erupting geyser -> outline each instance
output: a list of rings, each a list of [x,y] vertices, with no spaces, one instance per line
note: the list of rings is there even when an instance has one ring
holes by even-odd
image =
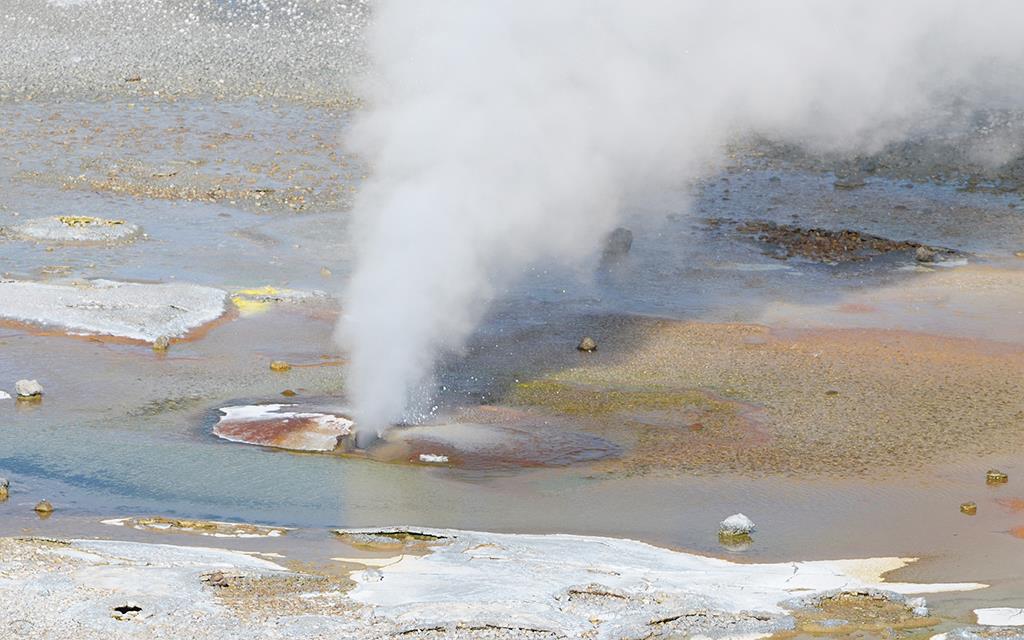
[[[870,154],[887,143],[928,130],[963,126],[976,105],[1020,106],[1024,63],[1024,6],[1016,1],[907,0],[893,3],[793,0],[772,3],[654,0],[638,5],[607,0],[516,0],[489,2],[383,0],[375,7],[368,38],[373,69],[363,88],[366,107],[352,130],[351,145],[373,168],[356,205],[357,266],[347,293],[347,312],[340,335],[351,354],[348,387],[362,438],[404,418],[428,394],[437,356],[459,350],[495,294],[535,262],[579,260],[598,249],[631,195],[683,184],[714,170],[726,144],[740,135],[759,134],[821,151]]]

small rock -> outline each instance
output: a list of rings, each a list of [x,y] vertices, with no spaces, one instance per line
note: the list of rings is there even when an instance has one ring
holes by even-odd
[[[610,260],[620,258],[628,254],[631,248],[633,237],[632,233],[628,228],[618,227],[606,237],[603,253],[603,260]]]
[[[0,502],[6,501],[9,496],[9,482],[6,478],[0,477]]]
[[[915,251],[915,260],[919,262],[929,263],[935,261],[937,254],[937,252],[928,247],[922,246],[918,246]]]
[[[325,278],[329,278],[333,275],[332,274],[331,270],[326,267],[321,267],[320,271],[320,275]]]
[[[1014,254],[1015,257],[1020,258],[1024,258],[1024,250],[1020,250],[1022,251],[1016,251]]]
[[[0,400],[7,400],[13,398],[10,394],[5,391],[0,390]]]
[[[1008,482],[1008,477],[1006,473],[995,469],[991,469],[986,474],[986,482],[989,484],[1000,484]]]
[[[976,503],[972,502],[965,502],[960,505],[960,510],[962,514],[974,516],[977,512],[977,507]]]
[[[579,351],[588,352],[594,352],[597,348],[597,344],[595,340],[588,336],[585,336],[578,345],[577,348]]]
[[[43,387],[35,380],[22,379],[18,381],[15,386],[16,393],[19,398],[40,398],[43,394]]]
[[[292,368],[290,364],[284,361],[272,361],[270,364],[270,370],[277,372],[284,372],[288,371]]]
[[[39,514],[49,514],[54,511],[54,507],[49,501],[44,499],[37,504],[34,508],[34,511]]]
[[[170,343],[170,338],[166,336],[158,336],[154,341],[151,348],[155,351],[160,352],[166,351],[169,347]]]
[[[281,392],[281,395],[287,397],[293,397],[297,395],[297,393],[293,390],[289,389],[285,389],[285,390]]]
[[[420,454],[418,459],[422,462],[429,463],[447,463],[449,460],[448,456],[443,455],[429,454]]]
[[[210,586],[221,588],[225,588],[230,586],[230,582],[227,576],[223,572],[217,571],[204,577],[204,579]]]
[[[737,513],[727,518],[720,523],[719,534],[723,536],[728,536],[732,537],[739,536],[749,536],[756,528],[755,523],[742,513]]]

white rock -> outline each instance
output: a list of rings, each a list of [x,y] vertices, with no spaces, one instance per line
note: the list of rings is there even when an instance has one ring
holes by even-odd
[[[443,455],[429,454],[420,454],[418,459],[422,462],[429,463],[447,463],[449,460],[448,456]]]
[[[152,342],[163,336],[173,338],[185,336],[190,330],[215,320],[224,313],[226,294],[223,290],[185,283],[154,284],[94,280],[69,284],[54,284],[25,281],[0,281],[0,317],[20,322],[62,327],[72,332],[108,335]]]
[[[19,397],[28,397],[41,396],[43,393],[43,387],[35,380],[22,379],[18,381],[15,386],[16,392]]]
[[[756,529],[755,523],[742,513],[738,513],[728,517],[720,523],[719,533],[726,535],[748,535]]]
[[[11,395],[5,391],[0,390],[0,400],[5,400],[12,399]]]

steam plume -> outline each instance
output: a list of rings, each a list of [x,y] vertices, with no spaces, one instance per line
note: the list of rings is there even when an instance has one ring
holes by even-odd
[[[868,153],[923,128],[950,124],[953,101],[1022,103],[1024,5],[1017,0],[975,2],[948,0],[852,1],[594,0],[433,0],[384,0],[375,7],[368,39],[374,73],[365,84],[366,111],[357,119],[350,146],[369,161],[373,169],[356,206],[357,265],[349,287],[341,335],[352,356],[348,389],[364,434],[402,419],[412,398],[428,387],[437,357],[460,348],[497,292],[536,261],[575,261],[590,254],[615,224],[621,205],[633,194],[682,184],[713,170],[725,144],[738,135],[754,132],[819,150]]]

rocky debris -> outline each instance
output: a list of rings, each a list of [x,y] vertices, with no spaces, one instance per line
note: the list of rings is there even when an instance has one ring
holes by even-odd
[[[1000,470],[992,469],[986,473],[986,484],[1002,484],[1008,482],[1008,475]]]
[[[592,338],[586,335],[580,342],[577,347],[577,350],[584,352],[594,352],[597,348],[597,342]]]
[[[162,352],[168,350],[170,343],[170,338],[162,335],[158,337],[153,341],[152,348],[155,351]]]
[[[352,433],[353,421],[334,413],[294,410],[295,404],[267,404],[263,405],[229,406],[219,409],[223,415],[214,427],[213,434],[223,439],[235,442],[300,451],[334,451],[342,438]]]
[[[248,538],[278,537],[286,534],[290,529],[283,527],[274,527],[250,524],[175,518],[166,518],[158,516],[151,517],[132,517],[120,518],[102,521],[103,524],[126,527],[142,531],[172,532],[189,533],[215,537]]]
[[[429,454],[423,453],[418,455],[418,461],[426,463],[447,463],[449,460],[448,456],[444,455]]]
[[[153,342],[162,336],[173,338],[184,337],[192,330],[218,319],[224,313],[226,293],[219,289],[184,283],[151,284],[98,280],[60,284],[0,280],[0,318],[47,327],[59,327],[71,333],[106,335]]]
[[[0,476],[0,502],[6,501],[9,497],[9,479]]]
[[[973,502],[965,502],[960,505],[960,512],[966,515],[972,516],[977,514],[977,504]]]
[[[293,367],[288,363],[284,361],[276,360],[270,363],[269,367],[272,371],[279,372],[285,372],[289,371]]]
[[[109,219],[87,216],[77,216],[63,215],[51,217],[30,219],[12,228],[14,235],[22,239],[71,243],[106,243],[129,242],[138,237],[141,232],[139,227],[123,220]]]
[[[6,400],[13,399],[11,395],[5,391],[0,390],[0,400]]]
[[[218,588],[226,588],[231,586],[231,582],[228,576],[223,571],[219,571],[203,576],[202,580],[210,586]]]
[[[739,233],[757,238],[760,242],[777,247],[776,251],[767,254],[778,259],[801,258],[817,262],[834,263],[861,261],[880,255],[897,252],[913,252],[918,261],[936,262],[958,255],[955,250],[927,245],[912,241],[898,241],[853,230],[832,230],[817,228],[808,228],[759,220],[738,223],[736,228]],[[723,224],[723,220],[715,220],[714,224]]]
[[[18,399],[38,399],[42,397],[44,391],[42,385],[36,380],[23,379],[16,382],[15,388]]]
[[[126,621],[131,620],[137,616],[142,610],[142,608],[133,602],[129,601],[122,605],[114,607],[112,615],[113,618],[122,621]]]
[[[719,535],[726,537],[737,537],[748,536],[755,531],[756,527],[753,521],[742,513],[738,513],[728,517],[719,524]]]
[[[48,500],[44,499],[35,505],[33,510],[38,514],[43,515],[47,515],[51,514],[54,510],[53,506]]]
[[[629,229],[622,227],[618,227],[609,234],[605,239],[602,257],[603,261],[609,261],[621,258],[628,254],[631,248],[633,240],[633,234]]]

